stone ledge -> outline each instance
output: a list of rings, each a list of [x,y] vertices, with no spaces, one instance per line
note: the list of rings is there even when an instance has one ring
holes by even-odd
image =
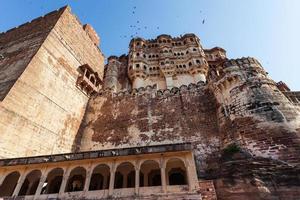
[[[73,153],[58,154],[52,155],[47,155],[32,157],[27,157],[7,159],[0,159],[0,166],[9,166],[29,164],[34,164],[54,162],[59,162],[77,160],[91,159],[105,157],[125,156],[132,155],[148,154],[155,153],[173,152],[178,151],[188,151],[192,150],[191,143],[179,143],[175,144],[170,144],[150,146],[140,147],[127,148],[117,149],[104,150],[92,151]]]

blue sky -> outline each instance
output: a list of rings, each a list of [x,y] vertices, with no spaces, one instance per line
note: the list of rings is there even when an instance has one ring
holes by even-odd
[[[107,57],[111,55],[120,55],[127,52],[131,34],[149,39],[163,33],[175,36],[190,32],[197,34],[200,38],[204,47],[209,48],[216,46],[225,47],[229,58],[234,58],[251,56],[257,58],[275,81],[281,80],[287,83],[292,90],[300,90],[300,66],[298,62],[300,43],[300,0],[72,0],[0,0],[0,33],[67,4],[71,6],[72,10],[79,18],[82,23],[90,23],[98,33],[101,38],[101,49]]]

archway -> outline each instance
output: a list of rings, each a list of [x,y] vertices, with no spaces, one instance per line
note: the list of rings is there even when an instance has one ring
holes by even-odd
[[[47,178],[43,186],[42,192],[40,193],[45,194],[52,194],[59,193],[60,188],[62,181],[64,172],[63,169],[59,168],[54,168],[56,169],[50,170],[52,171],[48,173]]]
[[[91,178],[90,184],[89,186],[89,190],[102,190],[107,189],[109,188],[110,174],[110,169],[107,165],[103,164],[101,164],[94,168]]]
[[[32,195],[34,195],[36,191],[39,184],[40,179],[41,175],[41,171],[39,170],[34,170],[30,172],[26,177],[19,192],[19,196]]]
[[[79,191],[83,191],[85,183],[86,175],[86,170],[82,167],[75,167],[71,172],[69,177],[67,186],[65,190],[65,192],[72,192]]]
[[[143,175],[143,182],[140,182],[140,186],[142,187],[153,186],[161,186],[161,174],[159,165],[156,161],[150,160],[146,160],[148,161],[143,162],[140,168],[141,175],[142,173]]]
[[[120,164],[117,168],[115,175],[115,183],[114,188],[131,188],[135,187],[135,170],[133,165],[129,162],[125,162],[125,163]]]
[[[13,196],[12,195],[14,191],[20,176],[20,173],[16,171],[7,175],[4,180],[1,186],[0,187],[0,197],[11,196]]]
[[[187,183],[186,169],[185,165],[183,161],[177,158],[171,158],[167,163],[166,168],[167,184],[170,185],[186,185]]]

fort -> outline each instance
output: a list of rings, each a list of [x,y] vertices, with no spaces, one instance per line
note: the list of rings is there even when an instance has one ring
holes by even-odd
[[[166,200],[173,199],[232,200],[239,199],[256,200],[260,199],[271,200],[297,200],[300,196],[300,92],[290,90],[284,82],[274,82],[257,59],[249,57],[234,59],[227,58],[226,51],[220,47],[207,49],[202,46],[199,38],[192,33],[174,37],[164,34],[152,39],[134,38],[130,41],[128,53],[120,56],[109,56],[106,62],[100,47],[100,38],[91,25],[87,24],[83,25],[71,11],[67,6],[0,34],[0,199],[25,199],[32,200],[61,199],[128,199]]]

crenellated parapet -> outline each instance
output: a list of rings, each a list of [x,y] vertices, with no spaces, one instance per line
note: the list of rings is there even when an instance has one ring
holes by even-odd
[[[159,89],[155,86],[156,85],[137,88],[133,88],[132,90],[128,90],[119,92],[115,92],[110,88],[104,89],[99,92],[99,95],[110,96],[114,98],[137,97],[135,96],[151,96],[151,98],[166,98],[174,96],[176,96],[188,93],[196,93],[203,92],[204,89],[208,89],[208,87],[203,82],[199,82],[196,84],[192,83],[188,85],[182,85],[179,87],[174,87],[171,89]]]

